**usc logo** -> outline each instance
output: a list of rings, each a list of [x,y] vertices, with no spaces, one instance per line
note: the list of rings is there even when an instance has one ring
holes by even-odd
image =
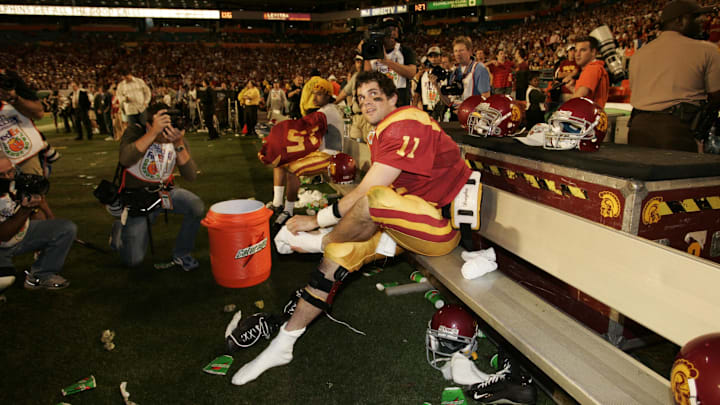
[[[608,126],[608,119],[606,114],[604,111],[600,111],[598,117],[598,121],[597,128],[598,130],[603,132],[607,130]]]
[[[511,110],[511,121],[514,122],[520,122],[522,119],[522,113],[520,109],[517,105],[513,104],[512,103]]]
[[[613,193],[608,191],[604,191],[599,193],[599,197],[601,198],[600,207],[600,212],[603,217],[608,218],[612,218],[619,217],[620,213],[620,202],[618,197]]]
[[[699,372],[692,363],[684,359],[679,359],[674,362],[671,373],[670,383],[674,399],[677,404],[686,405],[690,405],[690,391],[688,383],[688,379],[697,379],[699,376]]]
[[[648,201],[643,208],[642,213],[642,218],[643,224],[648,225],[656,223],[660,221],[661,217],[659,210],[660,203],[664,202],[662,197],[654,197]]]

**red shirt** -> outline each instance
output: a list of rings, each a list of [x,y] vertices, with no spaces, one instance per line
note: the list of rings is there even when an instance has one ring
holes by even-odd
[[[562,61],[557,70],[556,76],[560,74],[565,73],[571,72],[574,70],[579,70],[579,68],[575,61],[567,60]],[[572,91],[567,88],[566,86],[562,86],[561,91],[566,94],[572,94]]]
[[[582,70],[581,74],[575,85],[576,90],[580,87],[585,87],[591,91],[586,97],[592,100],[603,108],[604,108],[609,96],[609,78],[604,66],[604,62],[602,61],[596,60],[586,65]]]
[[[321,112],[313,112],[300,119],[282,121],[272,128],[269,135],[263,140],[263,144],[258,156],[263,163],[278,167],[301,158],[317,150],[320,146],[323,137],[327,130],[327,120],[325,115]]]
[[[499,88],[510,87],[511,85],[509,77],[515,64],[511,61],[507,60],[501,64],[498,60],[497,64],[489,64],[488,66],[493,76],[492,88]]]
[[[402,170],[400,175],[391,185],[401,194],[412,194],[440,207],[444,206],[451,202],[469,178],[471,171],[462,158],[457,144],[440,128],[439,124],[426,113],[414,107],[401,107],[387,116],[377,125],[374,136],[369,137],[368,142],[370,149],[372,162],[382,163]]]

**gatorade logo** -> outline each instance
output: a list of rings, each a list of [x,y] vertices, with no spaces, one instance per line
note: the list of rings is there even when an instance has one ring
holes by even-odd
[[[263,240],[255,244],[245,248],[238,250],[234,258],[237,260],[254,254],[264,249],[267,245],[267,238],[264,238]]]

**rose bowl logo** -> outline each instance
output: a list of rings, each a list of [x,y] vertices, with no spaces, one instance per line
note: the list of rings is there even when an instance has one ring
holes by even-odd
[[[22,157],[30,151],[32,145],[30,140],[20,128],[11,128],[7,133],[0,137],[2,143],[2,147],[7,156],[12,159]]]

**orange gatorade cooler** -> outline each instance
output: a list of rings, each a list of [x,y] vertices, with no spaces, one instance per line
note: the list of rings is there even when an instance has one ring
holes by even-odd
[[[208,228],[210,249],[210,256],[213,275],[217,283],[222,286],[234,288],[247,287],[259,284],[269,277],[271,268],[271,248],[269,226],[269,222],[272,212],[260,201],[239,199],[220,202],[211,206],[201,224]]]

